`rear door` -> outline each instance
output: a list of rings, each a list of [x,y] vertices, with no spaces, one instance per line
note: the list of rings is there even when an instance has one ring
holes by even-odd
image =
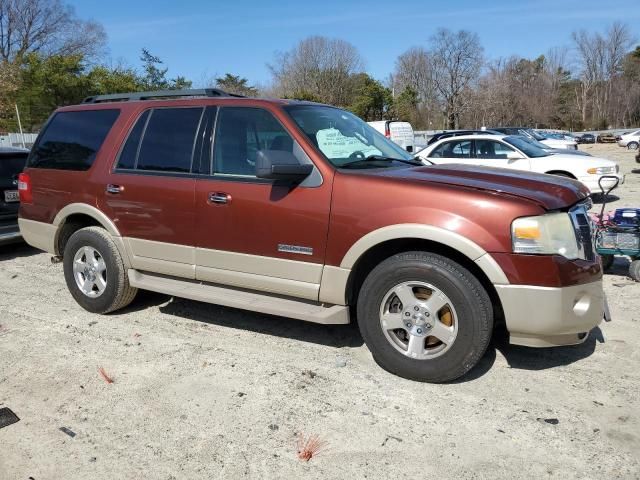
[[[452,139],[441,143],[430,152],[427,158],[437,164],[459,163],[468,164],[475,163],[472,158],[472,140],[468,139]]]
[[[0,152],[0,218],[8,216],[14,217],[17,216],[19,203],[17,184],[17,178],[19,173],[25,168],[28,152],[17,152]]]
[[[190,278],[195,277],[194,250],[195,238],[194,207],[195,169],[199,168],[199,156],[194,163],[194,148],[198,131],[206,109],[199,106],[182,107],[162,107],[149,109],[143,112],[132,127],[116,161],[115,168],[109,173],[105,187],[98,200],[100,209],[106,213],[117,226],[132,256],[133,267],[142,270]]]
[[[16,151],[17,152],[4,152],[0,153],[0,237],[4,231],[14,230],[17,222],[19,203],[17,184],[17,178],[19,173],[24,169],[28,153]]]
[[[400,146],[408,152],[413,152],[414,142],[414,132],[410,123],[407,122],[389,121],[390,136],[392,141]]]

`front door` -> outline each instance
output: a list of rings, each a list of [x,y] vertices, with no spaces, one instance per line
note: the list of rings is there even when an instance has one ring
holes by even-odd
[[[330,209],[332,178],[323,178],[317,170],[301,185],[280,184],[276,182],[260,179],[255,176],[255,163],[257,150],[284,150],[293,153],[303,164],[310,161],[302,149],[273,114],[264,109],[249,107],[220,107],[217,115],[212,158],[212,175],[197,180],[196,185],[196,277],[200,280],[250,289],[317,300],[324,261]]]
[[[498,140],[488,139],[476,139],[474,142],[474,150],[475,164],[494,167],[505,168],[520,170],[530,170],[530,160],[522,155],[513,148]],[[509,158],[511,153],[512,158]]]

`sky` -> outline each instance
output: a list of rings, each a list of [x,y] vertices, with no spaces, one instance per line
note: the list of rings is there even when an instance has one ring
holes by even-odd
[[[636,0],[608,3],[601,0],[545,0],[531,1],[409,0],[363,1],[317,0],[280,1],[238,0],[223,2],[212,0],[153,1],[115,0],[70,0],[80,18],[96,20],[104,26],[108,36],[108,57],[113,63],[123,60],[128,66],[139,67],[140,50],[144,47],[164,61],[170,78],[182,75],[193,81],[195,86],[204,86],[208,79],[228,72],[248,78],[250,84],[267,85],[270,80],[269,63],[276,53],[289,50],[299,41],[310,35],[321,35],[345,40],[353,44],[364,58],[366,70],[374,77],[382,81],[393,71],[396,57],[412,46],[427,46],[430,37],[441,26],[452,30],[466,29],[478,33],[488,59],[517,55],[532,59],[554,47],[571,46],[571,32],[580,29],[604,31],[614,20],[629,24],[636,39],[640,39],[640,3],[632,7]]]

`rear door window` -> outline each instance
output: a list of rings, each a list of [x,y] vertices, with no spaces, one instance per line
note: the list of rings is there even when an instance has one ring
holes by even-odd
[[[431,158],[445,158],[466,159],[471,158],[471,140],[451,140],[453,141],[444,142],[433,150],[429,156]]]
[[[56,113],[47,125],[31,151],[28,162],[29,168],[40,168],[85,171],[91,167],[106,137],[120,113],[118,109],[108,109],[106,110],[91,110]]]
[[[21,173],[25,166],[28,153],[17,153],[8,155],[6,154],[0,154],[0,179],[14,178],[20,173]]]
[[[192,161],[196,136],[204,109],[200,107],[193,108],[158,108],[143,113],[131,131],[118,160],[118,169],[131,169],[154,172],[181,173],[190,173],[192,168]]]
[[[137,161],[137,169],[165,172],[175,172],[186,173],[190,172],[195,139],[203,108],[163,108],[153,110],[149,119],[140,148]]]

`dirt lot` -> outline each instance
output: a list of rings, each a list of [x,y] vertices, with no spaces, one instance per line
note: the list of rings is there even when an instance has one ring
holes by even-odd
[[[605,283],[614,321],[595,329],[586,344],[574,347],[542,350],[492,345],[479,366],[459,382],[446,385],[419,384],[398,378],[377,368],[354,326],[327,327],[145,293],[128,310],[105,317],[84,312],[68,294],[60,265],[51,265],[49,256],[24,246],[0,247],[0,407],[10,407],[22,420],[0,430],[0,479],[250,478],[640,478],[640,286],[624,276],[625,261],[617,260],[616,275],[607,275]],[[640,173],[633,173],[633,154],[614,145],[584,147],[590,152],[620,161],[628,180],[618,191],[615,206],[640,205]],[[295,433],[318,434],[328,446],[308,463],[296,459]],[[108,385],[97,371],[102,366],[115,382]],[[67,427],[75,437],[59,430]]]

